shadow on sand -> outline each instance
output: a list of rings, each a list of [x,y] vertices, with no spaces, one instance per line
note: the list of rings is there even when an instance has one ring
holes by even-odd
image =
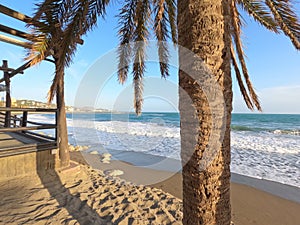
[[[59,209],[63,208],[67,210],[70,216],[63,219],[62,224],[67,224],[72,221],[76,220],[80,225],[90,225],[107,224],[111,224],[108,217],[104,218],[101,218],[98,213],[87,204],[87,200],[80,200],[80,193],[75,194],[71,194],[69,189],[62,183],[58,172],[65,173],[72,173],[72,166],[72,162],[70,167],[60,171],[58,171],[52,168],[49,168],[49,165],[54,165],[55,159],[55,155],[49,155],[45,159],[45,154],[42,152],[37,152],[37,173],[43,185],[49,192],[52,198],[56,199],[59,204]],[[80,185],[81,181],[79,181],[72,186]],[[50,215],[49,218],[53,216],[55,215]]]

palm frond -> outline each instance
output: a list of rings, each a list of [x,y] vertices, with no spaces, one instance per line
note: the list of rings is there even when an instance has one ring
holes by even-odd
[[[178,43],[177,30],[176,12],[177,8],[176,7],[176,1],[174,0],[166,0],[166,10],[168,14],[168,19],[170,27],[171,35],[173,43],[176,44]]]
[[[134,61],[133,69],[134,85],[134,105],[137,116],[141,114],[142,105],[143,101],[142,99],[143,91],[143,78],[145,71],[146,46],[149,33],[148,32],[148,25],[150,18],[150,5],[148,0],[139,0],[137,3],[134,18],[135,29],[133,33],[133,37],[134,45],[133,49]]]
[[[142,74],[144,73],[145,69],[145,65],[142,61],[141,63],[135,63],[133,66],[133,76],[134,94],[134,105],[135,111],[137,115],[141,115],[143,102],[143,78]]]
[[[168,46],[167,48],[166,42],[169,37],[169,35],[167,25],[168,21],[167,20],[166,9],[166,5],[165,0],[155,0],[154,3],[154,12],[155,16],[154,27],[155,34],[158,41],[158,51],[160,67],[161,75],[164,79],[165,78],[169,76],[169,64],[168,66],[169,55]]]
[[[151,13],[153,13],[154,23],[153,22],[155,36],[158,42],[157,43],[161,74],[165,79],[169,74],[169,52],[167,44],[168,39],[170,39],[170,33],[174,44],[177,43],[176,9],[176,0],[155,0],[151,1],[145,0],[125,0],[125,4],[121,9],[118,17],[119,19],[119,31],[118,33],[120,41],[120,45],[118,49],[118,56],[119,60],[118,69],[118,79],[120,83],[124,83],[128,77],[129,65],[132,59],[133,61],[133,73],[135,97],[134,104],[137,115],[140,114],[142,106],[143,83],[143,78],[145,71],[145,64],[147,40],[149,35],[148,30],[149,24],[151,17]],[[153,10],[151,12],[151,6],[153,6]]]
[[[61,39],[61,43],[59,43],[59,49],[60,53],[59,54],[62,59],[63,57],[63,66],[68,67],[72,61],[72,59],[77,48],[77,41],[81,36],[85,34],[89,31],[96,25],[97,21],[97,16],[104,16],[105,12],[105,8],[109,1],[107,0],[98,0],[86,1],[79,0],[75,1],[70,1],[74,3],[71,5],[67,5],[62,12],[69,16],[63,20],[66,23],[61,26],[61,30],[63,30],[63,34]]]
[[[41,3],[36,4],[36,11],[34,15],[30,24],[28,25],[32,25],[40,29],[40,32],[42,28],[46,28],[49,34],[50,33],[54,31],[56,23],[57,24],[62,24],[63,22],[63,18],[68,17],[68,16],[65,12],[64,14],[65,7],[68,7],[70,1],[66,0],[46,0]]]
[[[240,62],[244,77],[247,85],[247,88],[249,92],[253,103],[260,112],[262,110],[260,104],[258,97],[254,89],[249,76],[248,71],[245,60],[245,54],[244,54],[242,42],[240,37],[241,35],[241,30],[240,28],[241,24],[238,12],[234,1],[232,1],[231,8],[231,13],[232,15],[231,20],[232,30],[231,28],[231,33],[233,37],[239,61]]]
[[[119,60],[118,69],[118,79],[121,84],[123,84],[127,79],[128,75],[129,65],[131,61],[131,47],[130,42],[132,41],[133,37],[133,33],[135,28],[134,19],[134,15],[136,10],[137,0],[126,0],[125,3],[124,7],[120,10],[119,17],[118,15],[119,30],[118,34],[120,39],[120,44],[118,48],[118,56]]]
[[[43,34],[37,34],[36,36],[35,34],[30,43],[31,47],[32,48],[28,49],[27,54],[25,60],[30,60],[30,66],[36,65],[37,64],[44,60],[48,55],[48,51],[49,41],[50,41],[48,36]]]
[[[251,100],[248,94],[243,82],[241,73],[239,68],[238,65],[233,46],[231,44],[231,58],[232,62],[235,72],[239,87],[240,90],[246,104],[249,109],[253,110],[254,108]]]
[[[59,0],[59,1],[46,0],[42,3],[36,4],[37,10],[34,16],[31,21],[27,25],[31,30],[32,37],[30,41],[32,48],[28,50],[27,54],[26,59],[31,59],[31,65],[34,65],[42,61],[46,56],[52,46],[52,34],[56,28],[54,23],[57,23],[59,17],[60,3],[63,3]],[[49,19],[50,15],[53,18]]]
[[[236,2],[246,11],[247,11],[249,15],[253,17],[253,18],[263,26],[272,31],[276,33],[278,33],[278,26],[275,20],[274,19],[272,14],[269,9],[263,1],[259,0],[237,0]]]
[[[51,103],[52,102],[57,91],[58,85],[59,80],[62,79],[62,78],[64,74],[63,72],[61,73],[59,72],[62,72],[57,69],[59,68],[57,68],[49,90],[47,95],[47,99],[48,103]]]
[[[41,60],[45,58],[45,52],[49,52],[52,51],[56,60],[56,72],[48,96],[49,101],[53,99],[56,92],[58,79],[63,79],[62,75],[65,67],[68,67],[71,63],[77,48],[78,40],[83,35],[93,28],[96,24],[97,20],[97,16],[104,16],[106,6],[109,2],[109,0],[90,0],[86,1],[80,0],[46,0],[42,3],[37,5],[38,8],[33,18],[32,22],[29,26],[34,27],[36,40],[33,40],[34,46],[30,51],[29,56],[34,58],[33,63]],[[46,37],[43,42],[37,38]],[[59,76],[56,74],[60,72]]]
[[[300,24],[296,14],[295,15],[295,10],[292,6],[290,2],[290,0],[266,0],[266,3],[272,12],[276,21],[285,35],[289,37],[295,48],[299,50],[300,48],[300,41],[299,43],[300,35]]]

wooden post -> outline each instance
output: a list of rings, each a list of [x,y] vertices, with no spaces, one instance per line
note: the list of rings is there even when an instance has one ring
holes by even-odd
[[[24,127],[28,126],[27,125],[28,111],[23,111],[22,122],[21,126]]]
[[[4,71],[4,77],[6,89],[6,105],[4,105],[8,108],[11,108],[11,104],[10,87],[10,77],[8,72],[6,71]],[[6,112],[5,121],[5,127],[10,127],[10,124],[11,112],[9,111]],[[8,64],[7,60],[3,60],[3,68],[8,68]]]
[[[57,146],[58,149],[59,147],[59,133],[58,129],[59,131],[58,126],[58,122],[59,124],[58,119],[58,107],[56,107],[57,111],[56,109],[55,116],[55,126],[56,124],[55,133],[55,138]]]
[[[17,126],[17,115],[14,115],[13,118],[13,127],[16,128]]]

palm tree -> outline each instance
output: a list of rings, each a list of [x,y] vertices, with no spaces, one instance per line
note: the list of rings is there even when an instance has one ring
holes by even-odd
[[[167,46],[164,42],[171,38],[173,42],[177,43],[177,32],[178,28],[178,44],[195,54],[191,61],[186,61],[186,51],[179,49],[179,84],[180,88],[179,105],[181,120],[181,151],[183,170],[183,202],[184,214],[183,223],[188,225],[197,224],[230,224],[231,218],[230,195],[230,128],[232,105],[232,95],[231,62],[234,69],[240,89],[248,108],[262,110],[259,101],[250,81],[244,57],[242,42],[240,37],[242,24],[239,9],[244,10],[259,23],[271,31],[277,33],[281,31],[290,38],[295,47],[299,50],[300,25],[290,0],[215,0],[211,1],[195,0],[191,1],[177,0],[177,28],[176,25],[176,0],[125,0],[119,14],[119,30],[120,44],[127,47],[119,49],[119,80],[121,84],[128,78],[129,65],[132,61],[135,99],[134,104],[137,114],[141,113],[143,98],[143,77],[145,70],[145,54],[146,42],[149,37],[150,21],[154,17],[153,29],[158,42],[158,52],[160,59],[160,66],[162,77],[168,77],[168,58],[169,54]],[[35,41],[37,47],[33,49],[31,56],[43,59],[44,55],[52,53],[56,62],[56,73],[49,94],[51,100],[57,90],[59,96],[63,96],[63,84],[64,68],[69,65],[76,48],[77,40],[94,26],[98,15],[103,16],[109,0],[80,0],[74,1],[64,0],[46,0],[38,8],[35,19],[43,22],[41,26],[39,22],[33,24],[38,32],[36,36],[42,38]],[[208,151],[213,128],[214,116],[209,99],[199,82],[210,82],[203,72],[212,74],[215,82],[221,90],[224,98],[223,102],[212,102],[222,110],[223,119],[224,137],[220,134],[214,141],[219,142],[219,147],[215,149],[213,155]],[[211,157],[209,162],[203,162],[207,155]],[[195,145],[190,144],[196,139]]]
[[[53,81],[48,94],[48,101],[51,102],[56,94],[56,100],[58,112],[58,119],[59,152],[60,166],[64,167],[69,166],[69,162],[70,158],[68,146],[68,139],[65,108],[64,95],[64,71],[71,63],[79,43],[82,43],[80,37],[92,29],[96,24],[97,20],[97,16],[103,16],[105,13],[105,7],[109,1],[104,0],[100,1],[95,0],[87,1],[75,1],[53,0],[45,0],[45,1],[37,5],[37,9],[33,18],[30,24],[28,24],[33,30],[33,38],[31,43],[32,47],[28,53],[27,59],[31,59],[31,64],[34,65],[44,60],[46,56],[53,56],[55,63],[55,73]]]
[[[195,0],[191,1],[177,0],[177,22],[179,53],[179,108],[181,120],[181,154],[183,169],[183,224],[189,225],[196,224],[230,224],[231,220],[230,191],[230,129],[232,105],[231,61],[242,94],[249,109],[261,109],[260,103],[251,83],[245,61],[241,37],[241,17],[238,9],[243,9],[258,22],[271,31],[278,33],[282,31],[288,36],[296,48],[299,49],[300,25],[290,0],[215,0],[211,1]],[[141,1],[127,0],[125,5],[120,15],[120,44],[127,44],[131,41],[137,41],[146,40],[148,32],[145,23],[149,18],[148,14],[141,13],[138,3],[147,9],[147,3]],[[213,112],[208,97],[199,83],[212,82],[202,73],[208,69],[211,72],[220,88],[223,92],[224,102],[214,102],[222,111],[224,103],[223,121],[226,123],[219,127],[224,129],[223,136],[221,130],[219,141],[216,137],[214,141],[220,142],[219,147],[211,152],[209,148],[211,133],[213,129]],[[134,47],[134,53],[130,55],[130,46],[126,52],[120,52],[120,62],[119,79],[122,83],[127,78],[128,68],[123,66],[128,64],[132,55],[134,61],[133,72],[136,98],[134,102],[137,114],[141,112],[142,96],[141,85],[144,69],[143,62],[144,58],[143,50]],[[168,23],[172,31],[173,40],[176,44],[173,18],[167,20],[168,12],[174,12],[175,1],[160,0],[155,2],[158,8],[155,19],[157,40],[166,40]],[[160,66],[163,77],[167,74],[167,63]],[[159,56],[167,56],[167,49],[159,47]],[[192,51],[196,57],[187,57],[185,49]],[[235,54],[237,53],[242,71],[241,73]],[[210,161],[204,162],[210,154]],[[137,55],[143,60],[136,60]],[[165,59],[161,58],[161,62],[167,62]]]

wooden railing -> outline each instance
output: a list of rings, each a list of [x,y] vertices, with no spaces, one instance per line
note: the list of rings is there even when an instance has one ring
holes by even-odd
[[[0,112],[0,125],[2,128],[5,124],[5,118],[6,120],[5,116],[6,118],[6,113]]]
[[[47,140],[58,141],[57,122],[57,109],[34,108],[12,108],[0,107],[0,132],[20,132],[42,138]],[[45,113],[49,114],[52,113],[55,115],[55,120],[54,124],[42,123],[37,122],[28,120],[28,113]],[[41,130],[45,130],[48,129],[54,129],[54,137],[34,132],[32,131]]]

